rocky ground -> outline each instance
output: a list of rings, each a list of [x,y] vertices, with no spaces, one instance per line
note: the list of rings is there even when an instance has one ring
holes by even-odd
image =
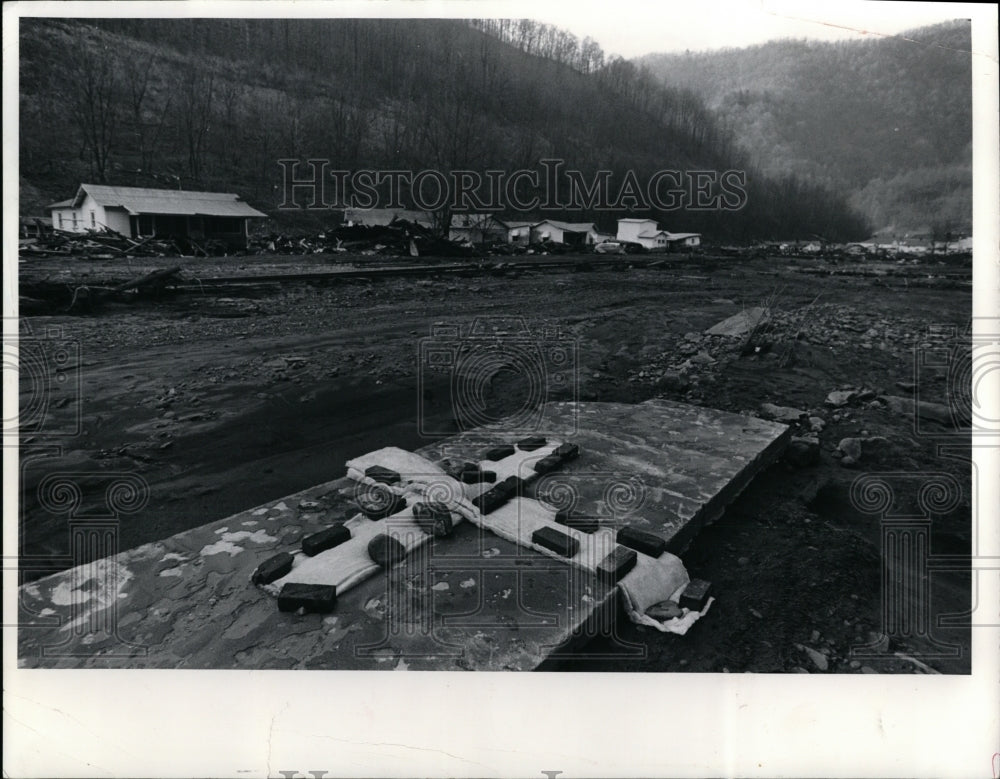
[[[543,383],[545,398],[635,402],[660,397],[777,419],[796,427],[787,459],[760,476],[717,522],[703,532],[683,556],[691,574],[712,581],[718,598],[708,615],[683,640],[623,624],[617,636],[591,644],[585,655],[551,662],[559,670],[755,671],[968,673],[969,629],[937,626],[937,618],[969,608],[969,573],[935,572],[930,577],[930,630],[882,633],[881,521],[850,487],[865,474],[888,474],[894,507],[911,514],[928,505],[925,484],[943,473],[952,493],[932,500],[931,555],[968,555],[972,528],[968,436],[961,433],[967,394],[971,287],[931,266],[886,275],[824,274],[816,261],[781,260],[691,260],[651,268],[610,270],[514,271],[440,280],[403,278],[181,294],[150,302],[108,305],[92,314],[25,317],[22,321],[22,438],[23,551],[35,559],[24,577],[44,575],[48,561],[69,548],[65,517],[45,510],[36,493],[46,473],[80,472],[84,509],[100,504],[98,474],[138,474],[150,487],[141,522],[125,520],[120,531],[122,549],[157,539],[339,476],[345,459],[386,444],[414,448],[427,442],[422,433],[455,430],[455,385],[448,370],[425,369],[427,348],[453,342],[460,362],[480,348],[464,336],[477,318],[490,343],[511,342],[494,328],[524,327],[516,347],[544,361],[558,353],[570,355],[571,381]],[[516,363],[484,368],[472,360],[474,395],[458,397],[494,418],[519,410],[532,393]],[[254,258],[271,274],[281,258]],[[461,328],[461,337],[440,334],[449,325]],[[619,649],[640,646],[642,657]],[[720,334],[705,333],[728,319]]]

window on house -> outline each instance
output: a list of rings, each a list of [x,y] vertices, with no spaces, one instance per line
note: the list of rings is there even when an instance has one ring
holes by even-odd
[[[77,227],[77,216],[76,212],[74,212],[72,218],[72,225],[74,229]]]
[[[90,212],[90,222],[92,227],[96,227],[96,220],[95,213],[92,209]]]
[[[59,212],[58,217],[58,225],[61,230],[63,227],[63,214]]]

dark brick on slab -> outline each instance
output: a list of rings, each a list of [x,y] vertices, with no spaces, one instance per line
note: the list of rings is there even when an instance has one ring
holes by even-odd
[[[636,551],[625,546],[617,545],[614,550],[605,557],[597,567],[597,573],[601,580],[611,585],[615,584],[631,571],[637,563],[637,555]]]
[[[709,581],[701,579],[692,579],[688,584],[682,593],[679,600],[679,605],[684,608],[699,612],[703,610],[711,594],[712,585]]]
[[[555,521],[559,524],[590,534],[596,532],[601,526],[600,518],[576,513],[570,509],[558,511],[555,516]]]
[[[480,513],[485,515],[490,513],[510,501],[511,495],[507,490],[498,486],[490,489],[472,499],[472,503]]]
[[[401,478],[399,473],[379,465],[374,465],[369,467],[365,471],[365,475],[377,482],[390,485],[399,483]]]
[[[467,484],[485,483],[494,483],[497,478],[495,471],[482,470],[476,465],[471,468],[463,469],[461,473],[461,481]]]
[[[544,457],[535,462],[533,465],[535,472],[541,475],[546,474],[558,469],[562,463],[562,459],[553,454]]]
[[[568,443],[563,443],[552,453],[564,462],[567,462],[575,459],[579,457],[580,451],[578,444]]]
[[[337,524],[303,538],[302,543],[302,551],[309,556],[314,556],[319,553],[338,546],[351,538],[351,531],[344,524]]]
[[[332,611],[336,604],[337,596],[336,587],[331,585],[288,583],[283,586],[278,597],[278,607],[281,612],[293,612],[302,609],[311,613],[326,613]]]
[[[260,564],[253,573],[251,579],[254,584],[268,584],[286,575],[291,570],[293,563],[293,559],[292,555],[286,552],[282,552],[268,559]]]
[[[524,493],[524,482],[522,478],[513,474],[497,484],[493,489],[501,492],[509,498],[516,497]]]
[[[426,532],[438,538],[442,538],[451,535],[454,525],[451,513],[446,505],[440,502],[419,502],[413,505],[414,522]]]
[[[535,531],[532,535],[532,542],[565,557],[572,557],[579,551],[579,540],[550,527],[544,527]]]
[[[513,445],[506,444],[494,447],[488,450],[484,454],[483,459],[496,462],[514,454],[516,450]]]
[[[384,533],[373,538],[368,544],[367,551],[372,560],[383,568],[387,568],[404,560],[406,556],[406,549],[400,541]]]
[[[654,558],[657,558],[666,551],[667,545],[665,539],[653,533],[626,526],[619,529],[616,540],[621,544]]]
[[[545,437],[539,436],[530,436],[518,441],[516,445],[522,451],[534,451],[546,445],[547,441]]]
[[[368,518],[374,520],[379,520],[397,513],[406,507],[406,501],[400,496],[396,495],[386,488],[379,488],[366,490],[358,496],[357,503],[360,511]]]

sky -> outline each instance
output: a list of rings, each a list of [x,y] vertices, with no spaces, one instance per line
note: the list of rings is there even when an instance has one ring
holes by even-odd
[[[174,16],[318,17],[329,16],[362,17],[491,17],[530,18],[567,29],[579,38],[594,37],[608,56],[636,57],[655,52],[682,52],[746,46],[782,38],[806,38],[818,40],[862,39],[890,35],[947,20],[974,15],[976,4],[869,0],[841,0],[835,5],[814,0],[294,0],[239,0],[165,0],[154,2],[54,2],[42,0],[22,5],[29,15],[80,16]]]
[[[511,3],[504,6],[524,6],[526,16],[563,27],[581,38],[589,36],[597,40],[606,53],[631,58],[655,52],[682,52],[746,46],[782,38],[805,38],[828,41],[850,39],[857,40],[895,34],[918,27],[963,17],[961,4],[905,2],[865,2],[853,0],[836,4],[781,0],[708,0],[701,2],[634,0],[584,0],[573,4],[537,2],[527,4]]]

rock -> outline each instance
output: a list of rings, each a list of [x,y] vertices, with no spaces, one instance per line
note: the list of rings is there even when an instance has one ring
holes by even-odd
[[[820,459],[820,447],[818,439],[810,437],[793,437],[789,443],[784,456],[786,461],[797,467],[806,467],[817,464]]]
[[[739,566],[744,566],[748,565],[750,561],[749,557],[743,556],[738,558],[737,562]]]
[[[660,621],[664,621],[676,618],[682,616],[683,612],[679,605],[669,600],[655,604],[646,610],[645,614],[655,620]]]
[[[705,331],[706,335],[737,336],[747,334],[769,318],[767,309],[760,307],[753,307],[725,319]]]
[[[797,422],[806,415],[805,411],[789,407],[781,406],[769,403],[763,403],[760,407],[760,414],[766,418],[790,424]]]
[[[898,381],[894,383],[896,387],[902,390],[910,393],[914,392],[916,386],[915,383],[907,381]]]
[[[878,671],[868,666],[862,666],[860,670],[862,673],[871,674],[878,674]]]
[[[860,661],[854,660],[855,661],[851,661],[849,665],[853,669],[857,669],[861,667],[861,665]]]
[[[825,400],[826,404],[837,408],[845,406],[858,396],[857,390],[836,390],[830,392]]]
[[[822,671],[827,671],[829,666],[826,656],[812,648],[801,644],[795,644],[799,649],[809,656],[810,659],[817,668]]]
[[[761,613],[755,609],[751,608],[749,610],[752,615],[756,618],[758,619],[762,619],[763,618]]]
[[[707,365],[715,363],[717,361],[710,354],[703,350],[702,350],[690,358],[692,363]]]
[[[406,549],[400,541],[388,535],[380,534],[372,539],[369,543],[367,549],[369,555],[374,562],[382,567],[387,568],[405,559],[406,555]]]
[[[819,433],[825,428],[826,424],[825,420],[823,418],[816,416],[810,416],[809,419],[810,428],[812,432]]]
[[[690,388],[690,382],[681,372],[668,370],[662,372],[654,385],[656,389],[679,392],[683,392]]]
[[[909,416],[916,415],[922,419],[946,425],[952,425],[954,422],[951,410],[948,406],[926,401],[916,401],[911,398],[896,396],[879,396],[879,400],[883,401],[892,412]]]
[[[820,631],[814,629],[811,634],[810,640],[814,643],[818,642],[820,639]]]
[[[862,453],[862,443],[860,439],[854,438],[845,438],[840,441],[837,448],[842,454],[841,464],[848,466],[855,464],[861,459]]]

